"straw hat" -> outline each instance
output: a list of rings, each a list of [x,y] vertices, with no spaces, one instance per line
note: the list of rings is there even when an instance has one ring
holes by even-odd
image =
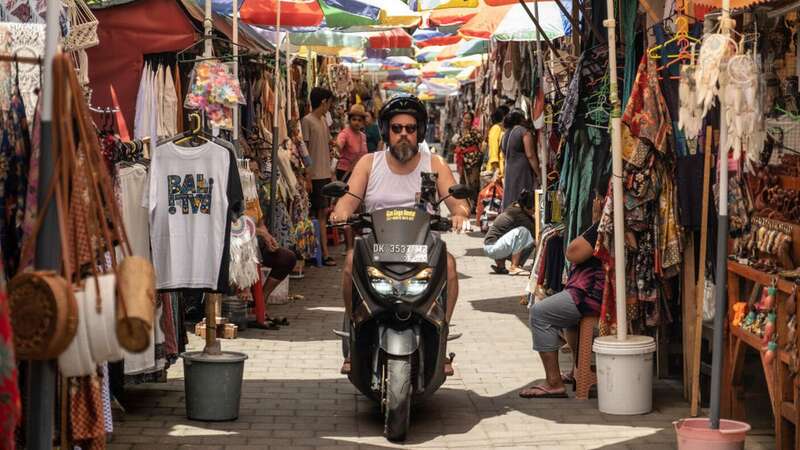
[[[357,116],[366,117],[366,110],[363,105],[359,104],[353,104],[350,109],[348,116]]]

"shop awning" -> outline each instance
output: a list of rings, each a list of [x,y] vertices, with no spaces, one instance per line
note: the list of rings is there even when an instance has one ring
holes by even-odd
[[[119,105],[127,123],[132,126],[134,122],[135,106],[143,64],[143,55],[147,54],[178,51],[192,44],[197,38],[198,34],[190,18],[179,2],[156,0],[142,0],[114,7],[99,9],[93,11],[98,20],[98,29],[99,45],[88,49],[90,86],[93,92],[92,105],[109,108],[112,104],[110,88],[113,84],[119,100]]]

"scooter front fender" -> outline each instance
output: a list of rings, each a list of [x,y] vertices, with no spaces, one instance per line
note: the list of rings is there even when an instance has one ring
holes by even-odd
[[[408,356],[416,352],[419,347],[420,339],[420,330],[419,326],[415,326],[401,330],[391,328],[381,325],[379,328],[379,347],[387,354],[393,356]]]

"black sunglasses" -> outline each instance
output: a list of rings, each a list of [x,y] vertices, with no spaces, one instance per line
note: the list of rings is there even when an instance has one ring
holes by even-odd
[[[400,134],[404,128],[407,134],[415,134],[418,128],[416,124],[409,124],[405,125],[401,124],[391,124],[390,127],[392,132],[396,134]]]

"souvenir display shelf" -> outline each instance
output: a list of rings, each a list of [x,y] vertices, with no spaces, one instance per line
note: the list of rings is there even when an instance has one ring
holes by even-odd
[[[728,261],[728,317],[734,317],[733,305],[746,300],[754,285],[776,286],[775,305],[777,342],[778,346],[774,358],[767,357],[767,348],[762,338],[740,327],[726,321],[727,339],[723,389],[723,414],[733,419],[744,420],[747,414],[745,400],[744,369],[745,355],[748,348],[758,353],[769,393],[774,421],[776,449],[800,449],[800,376],[791,372],[792,356],[786,349],[788,342],[790,320],[793,314],[796,320],[800,318],[800,308],[794,301],[794,310],[788,311],[787,300],[796,287],[794,282],[735,261]],[[800,225],[779,222],[791,228],[793,241],[792,255],[796,266],[800,259]],[[787,189],[800,189],[800,178],[782,176],[780,185]],[[796,348],[800,348],[800,335],[794,334]]]

